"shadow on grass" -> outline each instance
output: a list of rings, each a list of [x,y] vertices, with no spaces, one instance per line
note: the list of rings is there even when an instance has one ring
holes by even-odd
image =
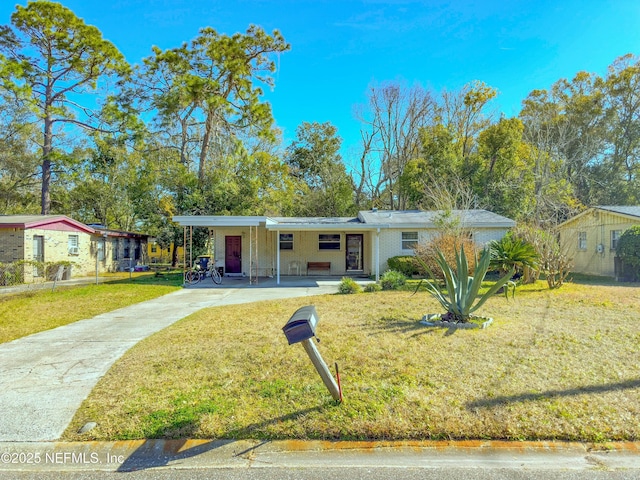
[[[137,274],[134,276],[114,279],[112,280],[106,279],[103,283],[114,284],[125,284],[148,285],[178,286],[182,286],[183,282],[183,275],[181,271],[177,272],[159,273],[150,272],[146,274]]]
[[[397,333],[409,333],[414,332],[414,336],[418,335],[422,335],[426,333],[425,326],[414,320],[405,320],[392,317],[383,317],[379,319],[379,323],[376,324],[371,328],[374,334]]]
[[[617,281],[612,277],[601,276],[581,274],[577,273],[573,273],[571,276],[571,283],[581,284],[582,285],[605,286],[628,287],[636,287],[640,286],[640,283],[636,282],[623,282]]]
[[[446,329],[444,336],[450,336],[462,329],[456,327],[435,325],[433,326],[427,325],[415,320],[403,320],[392,317],[384,317],[380,319],[380,323],[372,328],[373,331],[378,330],[377,334],[388,333],[409,333],[414,332],[413,337],[424,335],[432,335]]]
[[[607,392],[640,388],[640,379],[635,379],[617,383],[601,385],[595,385],[563,390],[552,390],[540,393],[531,393],[509,396],[504,396],[488,399],[479,400],[472,402],[466,404],[467,409],[490,408],[507,404],[514,403],[540,400],[555,397],[564,397],[595,393],[603,393]]]
[[[127,472],[162,467],[166,466],[170,463],[194,457],[236,442],[236,440],[216,440],[206,441],[189,449],[183,450],[188,438],[194,435],[199,426],[199,421],[194,421],[187,425],[180,425],[180,432],[185,435],[185,439],[148,439],[132,454],[124,461],[117,471],[122,472]],[[227,438],[244,439],[251,438],[255,431],[270,425],[296,419],[313,412],[320,412],[326,405],[306,409],[290,413],[279,417],[248,425],[243,428],[232,430],[223,435]],[[242,457],[251,453],[263,445],[267,444],[270,440],[263,440],[256,444],[239,452],[234,452],[233,457]],[[165,428],[170,431],[171,426]]]

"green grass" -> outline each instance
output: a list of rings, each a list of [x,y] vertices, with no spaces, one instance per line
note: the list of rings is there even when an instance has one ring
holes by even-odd
[[[167,294],[179,288],[182,281],[181,273],[159,276],[148,274],[134,274],[132,278],[112,275],[113,280],[106,283],[67,287],[59,285],[53,290],[32,290],[21,293],[0,295],[0,344],[35,333],[53,328]]]
[[[417,322],[425,313],[441,313],[441,307],[425,293],[386,292],[352,295],[332,295],[207,309],[197,313],[144,340],[122,357],[99,383],[77,413],[65,435],[64,440],[106,440],[148,438],[369,439],[553,439],[601,442],[640,439],[640,288],[570,284],[550,292],[543,282],[520,289],[513,301],[496,295],[477,313],[495,318],[487,330],[452,330],[425,327]],[[314,303],[320,316],[318,347],[328,365],[339,363],[345,400],[343,404],[335,404],[300,345],[289,346],[280,328],[299,306]],[[99,426],[82,436],[74,433],[89,420],[97,422]]]

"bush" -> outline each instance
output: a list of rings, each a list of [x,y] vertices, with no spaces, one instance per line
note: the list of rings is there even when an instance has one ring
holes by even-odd
[[[545,275],[549,288],[552,289],[561,287],[566,280],[573,266],[573,259],[568,256],[567,249],[560,245],[557,236],[553,231],[540,229],[533,226],[520,225],[510,232],[516,238],[520,238],[533,246],[538,256],[537,268],[533,268],[525,266],[523,269],[524,276],[523,283],[535,283],[540,273]]]
[[[390,270],[393,270],[401,273],[407,277],[411,277],[414,275],[418,275],[422,274],[417,261],[414,256],[396,256],[388,259],[387,264]]]
[[[512,269],[518,274],[522,274],[525,268],[537,269],[540,256],[533,245],[526,240],[518,237],[510,233],[508,233],[500,240],[490,242],[489,247],[491,251],[491,258],[490,267],[504,273]]]
[[[364,291],[368,293],[372,293],[377,292],[382,290],[382,288],[379,284],[375,283],[369,283],[364,287]]]
[[[353,294],[360,293],[362,290],[359,284],[357,284],[353,278],[347,277],[343,277],[339,285],[338,289],[338,293],[343,294]]]
[[[471,274],[474,270],[475,266],[477,246],[466,234],[442,233],[427,243],[420,243],[414,249],[415,255],[431,272],[435,276],[437,280],[444,280],[444,275],[437,261],[438,256],[436,252],[441,252],[448,264],[455,265],[456,261],[456,252],[457,254],[463,247],[468,256],[468,273]],[[426,276],[428,273],[422,266],[419,273]]]
[[[634,226],[624,231],[619,240],[616,249],[616,254],[624,264],[628,265],[632,268],[636,280],[640,279],[640,226]]]
[[[402,273],[392,270],[387,270],[382,276],[380,281],[382,290],[397,290],[405,284],[407,279]]]

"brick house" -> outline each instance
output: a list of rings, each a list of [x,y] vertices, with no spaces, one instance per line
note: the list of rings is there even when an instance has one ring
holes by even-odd
[[[68,276],[77,269],[81,271],[93,264],[91,252],[92,238],[95,232],[92,228],[63,215],[10,215],[0,217],[0,263],[10,263],[22,260],[28,260],[44,262],[57,262],[64,261],[73,262],[74,267],[66,272]],[[44,274],[39,269],[31,268],[26,268],[24,274],[24,280],[28,282]]]
[[[122,270],[145,261],[148,235],[107,229],[99,226],[89,226],[63,215],[9,215],[0,217],[0,263],[10,263],[22,260],[30,260],[48,263],[57,262],[71,262],[71,268],[66,270],[65,278],[90,275],[103,272]],[[29,282],[43,275],[39,268],[25,268],[24,281]]]

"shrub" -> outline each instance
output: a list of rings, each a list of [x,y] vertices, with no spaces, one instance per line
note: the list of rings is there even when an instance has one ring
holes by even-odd
[[[354,279],[349,277],[343,277],[339,285],[338,290],[339,294],[353,294],[360,293],[362,289],[361,289],[360,285],[356,283]]]
[[[375,283],[369,283],[364,287],[364,291],[368,293],[372,293],[377,292],[382,290],[382,288],[379,284]]]
[[[441,253],[449,264],[453,265],[456,261],[456,253],[463,249],[469,254],[468,261],[469,275],[474,271],[477,247],[473,241],[466,234],[442,233],[427,243],[418,244],[414,249],[415,254],[418,261],[423,263],[427,268],[421,268],[419,273],[423,275],[428,274],[427,267],[439,281],[444,279],[442,271],[439,267],[437,260],[438,256],[437,252]]]
[[[524,276],[523,283],[535,283],[540,273],[545,274],[549,289],[559,288],[567,278],[573,266],[573,260],[568,255],[566,249],[561,246],[556,235],[553,231],[540,229],[534,226],[523,225],[519,225],[511,233],[518,238],[522,238],[533,246],[538,256],[538,265],[537,269],[525,266],[523,270]]]
[[[508,233],[500,240],[490,242],[489,247],[491,251],[491,257],[490,268],[497,269],[503,274],[512,269],[517,273],[522,274],[525,267],[537,270],[538,266],[539,255],[533,245],[524,239]]]
[[[640,279],[640,226],[634,226],[624,231],[619,240],[616,249],[616,254],[621,260],[625,264],[630,266],[634,273],[634,280]]]
[[[382,276],[380,281],[382,290],[397,290],[405,284],[407,279],[402,273],[392,270],[387,270]]]
[[[393,270],[401,273],[407,277],[410,277],[414,275],[418,275],[422,274],[420,267],[414,256],[396,256],[388,259],[387,264],[390,270]]]

